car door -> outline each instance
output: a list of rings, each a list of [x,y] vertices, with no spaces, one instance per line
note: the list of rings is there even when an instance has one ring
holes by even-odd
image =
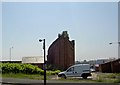
[[[66,74],[66,76],[70,77],[74,76],[74,67],[70,67],[72,68],[67,69]]]

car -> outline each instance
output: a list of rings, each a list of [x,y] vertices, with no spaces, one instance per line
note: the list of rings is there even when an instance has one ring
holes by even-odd
[[[90,68],[91,72],[95,72],[95,69],[91,68],[91,70]]]
[[[90,65],[88,64],[78,64],[70,66],[66,71],[65,71],[58,73],[58,77],[65,78],[66,79],[68,77],[81,77],[85,79],[87,79],[88,76],[91,76]]]

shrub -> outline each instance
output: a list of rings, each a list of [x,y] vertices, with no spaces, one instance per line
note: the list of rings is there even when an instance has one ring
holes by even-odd
[[[114,79],[114,83],[120,83],[120,79],[116,79],[115,81]]]
[[[36,66],[30,64],[26,64],[14,63],[2,63],[2,73],[19,73],[32,74],[43,74],[43,70],[41,69]]]
[[[60,70],[56,70],[54,71],[47,71],[47,73],[45,74],[50,75],[56,75],[60,72],[62,72]]]
[[[0,65],[2,69],[2,73],[18,73],[31,74],[37,74],[44,75],[44,70],[43,70],[37,66],[36,66],[29,64],[13,63],[0,63]],[[47,71],[46,74],[49,75],[55,75],[59,73],[60,71],[61,70],[57,70],[53,71]]]

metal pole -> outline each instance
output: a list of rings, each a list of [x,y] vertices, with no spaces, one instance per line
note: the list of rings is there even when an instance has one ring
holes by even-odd
[[[44,85],[46,85],[46,60],[45,55],[46,57],[45,46],[45,39],[43,39],[44,42],[43,43],[44,55]]]
[[[119,48],[120,46],[120,42],[118,42]]]
[[[120,42],[118,42],[118,58],[120,58]]]
[[[10,50],[9,58],[10,56],[10,63],[11,61],[11,57],[12,53],[11,52],[13,47],[10,47],[9,52]]]
[[[10,56],[10,63],[11,61],[11,47],[10,49],[10,53],[9,58]]]
[[[120,55],[119,53],[120,47],[120,42],[119,41],[117,42],[112,43],[112,42],[108,44],[118,44],[118,59]]]
[[[43,44],[44,56],[44,63],[43,67],[44,71],[44,85],[46,85],[46,57],[45,59],[46,54],[45,49],[45,39],[41,40],[40,38],[39,42],[42,42],[43,40]]]

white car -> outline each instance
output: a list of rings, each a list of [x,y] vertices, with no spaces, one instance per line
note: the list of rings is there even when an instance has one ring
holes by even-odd
[[[66,79],[68,77],[84,77],[82,78],[87,79],[88,76],[91,76],[90,65],[88,64],[77,64],[72,66],[71,66],[65,71],[58,73],[58,77],[61,77]]]

